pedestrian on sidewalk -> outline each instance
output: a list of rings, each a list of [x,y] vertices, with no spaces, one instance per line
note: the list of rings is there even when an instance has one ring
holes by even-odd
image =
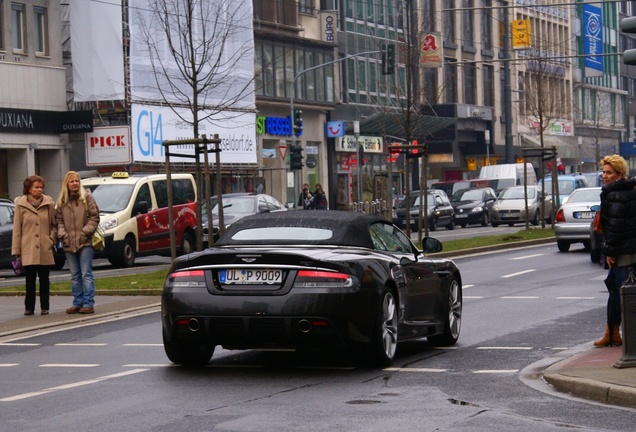
[[[93,261],[94,251],[91,239],[100,222],[99,211],[97,204],[91,193],[82,187],[78,172],[69,171],[65,176],[57,202],[56,217],[58,238],[62,243],[71,274],[71,284],[73,296],[73,305],[65,310],[67,314],[89,314],[94,313],[94,306],[95,284],[93,270]]]
[[[11,254],[20,259],[24,270],[26,290],[24,315],[34,315],[36,299],[36,281],[39,277],[39,287],[41,315],[48,315],[50,307],[50,266],[54,265],[53,249],[56,242],[57,233],[54,202],[50,196],[43,194],[45,182],[41,176],[33,175],[26,178],[23,183],[23,195],[16,199],[14,215]]]
[[[601,161],[604,185],[601,194],[600,217],[600,227],[603,237],[602,253],[605,258],[604,262],[605,268],[609,270],[605,283],[609,293],[607,308],[607,321],[603,337],[599,340],[594,341],[594,347],[602,347],[614,345],[622,345],[622,340],[619,330],[621,322],[620,293],[620,288],[628,277],[629,267],[636,267],[636,179],[627,179],[628,166],[624,158],[616,154],[604,157]]]
[[[328,202],[324,191],[321,184],[317,182],[316,189],[313,195],[314,196],[311,208],[318,210],[328,210]]]

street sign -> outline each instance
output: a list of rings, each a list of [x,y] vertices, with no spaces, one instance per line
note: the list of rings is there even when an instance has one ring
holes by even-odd
[[[287,148],[287,146],[285,145],[279,145],[278,147],[280,155],[281,155],[281,159],[284,161],[286,156]]]

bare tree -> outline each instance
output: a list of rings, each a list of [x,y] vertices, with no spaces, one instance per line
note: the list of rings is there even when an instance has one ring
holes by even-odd
[[[253,110],[253,38],[244,36],[251,28],[252,19],[250,4],[245,0],[135,0],[137,7],[133,9],[131,19],[139,33],[139,38],[133,42],[146,57],[143,67],[147,69],[146,74],[136,73],[142,83],[132,83],[132,98],[137,102],[167,105],[183,123],[192,127],[192,138],[199,139],[202,122],[228,129],[231,120]],[[207,154],[206,150],[206,199],[210,194]],[[201,186],[200,161],[196,156],[197,185]],[[201,226],[201,194],[198,195],[197,218]],[[217,174],[219,203],[222,208],[220,181]],[[200,228],[197,234],[197,245],[200,250],[202,243]],[[223,215],[219,211],[219,229],[223,229]],[[216,172],[220,172],[218,155]],[[211,218],[209,204],[207,218]]]
[[[565,115],[569,115],[571,111],[566,107],[566,101],[570,100],[562,80],[558,78],[558,71],[564,67],[545,55],[550,51],[561,52],[540,37],[533,37],[533,47],[528,51],[530,55],[526,62],[526,73],[520,77],[519,88],[521,97],[520,106],[521,113],[526,115],[532,123],[539,137],[540,147],[545,150],[545,139],[546,131],[551,128],[556,120],[562,119]],[[556,165],[556,160],[552,160],[552,195],[554,204],[552,211],[551,220],[554,220],[555,212],[558,207],[558,196],[559,196]],[[545,203],[542,199],[541,208],[541,226],[545,229]],[[542,163],[539,168],[541,180],[545,177]],[[542,180],[542,195],[545,195],[544,183]]]

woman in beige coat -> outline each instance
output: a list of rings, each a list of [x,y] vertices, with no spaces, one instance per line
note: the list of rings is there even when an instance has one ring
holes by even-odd
[[[15,208],[12,243],[12,255],[19,257],[22,262],[26,280],[25,315],[33,315],[36,301],[36,278],[39,277],[41,314],[46,316],[49,312],[49,302],[50,282],[49,278],[50,268],[54,263],[53,249],[56,239],[55,207],[52,198],[43,194],[44,188],[44,178],[34,175],[26,178],[23,183],[23,195],[15,199]]]
[[[57,235],[62,244],[71,274],[71,285],[74,298],[72,306],[66,309],[67,314],[89,314],[94,313],[94,305],[95,285],[92,265],[94,253],[91,239],[100,222],[99,209],[92,195],[81,186],[80,178],[77,172],[70,171],[66,174],[56,205]]]

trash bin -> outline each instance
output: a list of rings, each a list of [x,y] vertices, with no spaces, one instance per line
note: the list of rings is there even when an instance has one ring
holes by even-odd
[[[617,368],[621,368],[636,367],[636,279],[634,276],[632,267],[630,268],[628,277],[620,289],[621,299],[621,307],[623,331],[623,352],[621,358],[613,366]]]

